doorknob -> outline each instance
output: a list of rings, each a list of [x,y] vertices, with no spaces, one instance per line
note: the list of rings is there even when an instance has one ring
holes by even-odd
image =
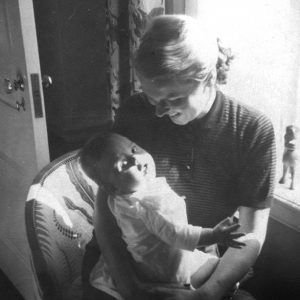
[[[44,88],[47,88],[51,86],[53,82],[52,78],[48,75],[43,75],[42,78],[42,84]]]
[[[6,91],[7,94],[11,94],[12,93],[14,89],[13,87],[13,83],[7,78],[4,79],[4,84]]]

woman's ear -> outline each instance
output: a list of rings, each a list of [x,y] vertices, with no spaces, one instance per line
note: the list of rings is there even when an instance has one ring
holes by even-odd
[[[206,85],[207,87],[211,87],[215,86],[217,78],[217,72],[215,68],[210,72],[210,75],[209,73],[208,77],[206,81]]]

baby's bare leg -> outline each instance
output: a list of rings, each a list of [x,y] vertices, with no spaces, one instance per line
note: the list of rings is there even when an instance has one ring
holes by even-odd
[[[216,268],[219,262],[219,258],[217,257],[212,256],[194,273],[191,277],[191,283],[193,287],[197,289],[198,288],[207,280],[208,280]]]

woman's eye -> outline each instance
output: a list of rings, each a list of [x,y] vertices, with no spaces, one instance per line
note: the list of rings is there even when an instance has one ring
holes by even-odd
[[[137,152],[137,148],[138,147],[134,146],[132,148],[132,152],[131,150],[132,154],[138,153]]]

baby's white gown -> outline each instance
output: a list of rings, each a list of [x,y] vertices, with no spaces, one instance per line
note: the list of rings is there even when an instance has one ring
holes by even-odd
[[[176,284],[181,285],[190,283],[190,277],[213,256],[196,249],[201,233],[202,228],[188,224],[186,209],[186,205],[183,197],[178,196],[170,187],[167,183],[165,178],[161,177],[155,179],[142,190],[128,195],[119,195],[109,196],[108,203],[111,210],[116,219],[118,224],[122,231],[122,236],[127,245],[127,248],[134,258],[136,271],[148,282],[167,284]],[[105,262],[101,256],[98,262],[95,266],[91,274],[90,279],[91,284],[96,288],[100,289],[118,299],[123,299],[116,289]]]

